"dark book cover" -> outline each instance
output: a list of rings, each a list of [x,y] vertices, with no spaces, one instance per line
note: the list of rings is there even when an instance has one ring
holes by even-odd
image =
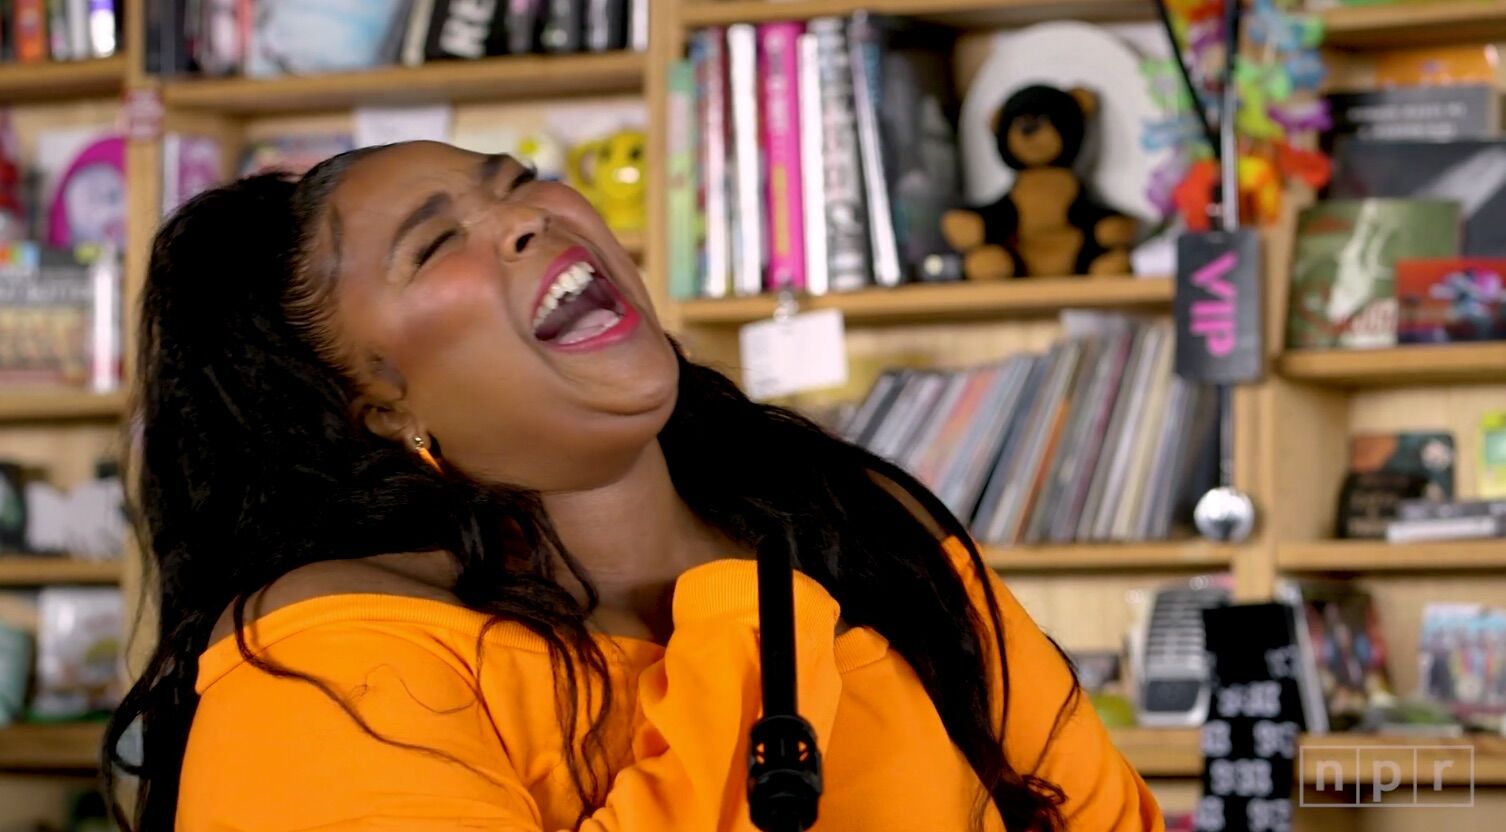
[[[952,30],[884,16],[869,15],[860,30],[866,34],[877,72],[879,145],[900,266],[911,280],[935,278],[922,267],[929,256],[951,252],[939,230],[942,213],[957,206],[962,192],[956,132],[960,106],[951,69]]]
[[[1506,257],[1506,140],[1433,142],[1381,142],[1348,138],[1335,143],[1334,172],[1328,195],[1335,199],[1401,199],[1442,200],[1457,204],[1464,232],[1459,248],[1435,256]]]
[[[469,0],[434,0],[424,51],[425,60],[471,60],[507,52],[507,36],[504,11],[499,0],[476,2]]]
[[[506,0],[504,26],[506,33],[506,51],[510,54],[530,54],[537,50],[541,26],[544,18],[543,9],[544,0]]]
[[[1483,85],[1440,85],[1401,87],[1369,91],[1333,93],[1327,96],[1334,124],[1330,136],[1352,135],[1361,139],[1400,141],[1455,141],[1463,139],[1491,139],[1501,136],[1500,94],[1493,86]]]
[[[552,53],[573,53],[582,51],[585,19],[585,0],[545,0],[546,13],[540,38],[544,51]]]

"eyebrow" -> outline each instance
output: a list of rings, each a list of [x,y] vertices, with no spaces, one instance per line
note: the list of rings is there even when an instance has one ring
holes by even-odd
[[[439,192],[430,195],[425,201],[403,219],[396,228],[391,245],[388,252],[387,259],[390,265],[397,249],[406,235],[426,221],[438,215],[450,206],[453,198],[447,193]]]

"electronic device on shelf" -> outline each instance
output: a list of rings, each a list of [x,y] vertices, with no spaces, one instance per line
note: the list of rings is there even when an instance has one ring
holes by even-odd
[[[1230,604],[1231,595],[1226,581],[1211,577],[1199,577],[1188,583],[1160,588],[1152,594],[1148,620],[1140,632],[1135,657],[1138,719],[1140,724],[1151,727],[1189,727],[1201,725],[1207,713],[1210,699],[1210,665],[1205,649],[1205,637],[1202,613],[1204,609]]]

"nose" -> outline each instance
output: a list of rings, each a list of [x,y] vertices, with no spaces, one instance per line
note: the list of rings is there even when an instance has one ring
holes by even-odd
[[[538,240],[540,235],[548,231],[551,222],[549,213],[532,206],[505,202],[496,206],[493,216],[500,232],[499,253],[504,260],[515,260],[521,258]]]

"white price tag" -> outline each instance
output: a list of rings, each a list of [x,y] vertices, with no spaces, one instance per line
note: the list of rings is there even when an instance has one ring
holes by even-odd
[[[845,384],[849,376],[844,334],[844,320],[840,310],[821,310],[791,315],[787,318],[759,321],[742,327],[739,334],[744,388],[752,399],[760,401],[804,391]]]
[[[452,107],[448,103],[409,107],[364,107],[355,109],[353,136],[354,146],[361,147],[417,140],[430,140],[448,143],[450,139],[453,117]]]

